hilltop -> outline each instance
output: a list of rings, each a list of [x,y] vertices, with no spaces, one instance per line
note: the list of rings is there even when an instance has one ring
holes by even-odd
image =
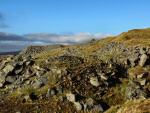
[[[11,112],[19,112],[24,113],[29,112],[38,113],[42,112],[47,113],[51,112],[68,113],[82,112],[89,113],[104,113],[102,112],[111,113],[146,113],[150,112],[150,64],[150,29],[134,29],[116,36],[109,37],[99,40],[92,40],[88,43],[71,45],[64,46],[64,45],[36,46],[31,46],[26,48],[16,55],[4,57],[0,62],[0,99],[4,101],[0,101],[0,112],[4,113]]]

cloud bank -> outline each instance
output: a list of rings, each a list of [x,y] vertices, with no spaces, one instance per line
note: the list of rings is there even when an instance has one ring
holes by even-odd
[[[26,46],[33,45],[38,45],[59,44],[71,44],[82,43],[88,41],[92,39],[98,39],[103,38],[111,35],[105,34],[95,34],[85,33],[69,34],[54,34],[44,33],[28,34],[20,36],[18,35],[13,34],[5,33],[0,32],[0,52],[5,52],[18,51],[26,47]]]
[[[28,34],[23,36],[27,38],[26,39],[31,40],[35,41],[33,40],[44,42],[56,44],[56,43],[61,44],[59,43],[63,44],[67,44],[66,43],[70,44],[75,43],[82,43],[88,41],[92,39],[98,39],[103,38],[107,36],[111,36],[108,34],[95,34],[85,33],[69,34],[47,34],[41,33],[37,34]]]

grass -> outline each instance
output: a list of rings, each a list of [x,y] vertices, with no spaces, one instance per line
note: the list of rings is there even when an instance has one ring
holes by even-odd
[[[123,44],[127,46],[127,47],[134,46],[150,46],[150,29],[134,29],[136,30],[131,30],[127,32],[125,32],[117,36],[114,36],[105,38],[95,41],[91,43],[80,44],[76,45],[72,45],[66,46],[62,48],[61,47],[59,48],[54,49],[50,50],[44,51],[41,53],[36,55],[37,61],[37,62],[39,61],[40,62],[51,57],[54,57],[59,56],[65,54],[69,47],[69,49],[77,49],[79,50],[81,54],[75,54],[78,56],[87,57],[87,58],[91,55],[93,54],[106,45],[112,42],[118,42]],[[110,57],[112,56],[107,56]]]
[[[128,101],[126,102],[122,105],[113,106],[104,113],[149,113],[150,111],[150,99],[146,99],[144,100],[134,100]]]
[[[117,113],[149,113],[150,111],[150,99],[145,99],[147,100],[135,100],[126,102],[118,111]]]
[[[120,84],[115,85],[117,86],[112,87],[106,95],[104,95],[102,99],[104,100],[104,102],[108,103],[109,106],[114,106],[122,104],[126,101],[125,92],[126,94],[126,89],[128,82],[127,80],[122,80],[124,81]]]
[[[140,66],[135,66],[137,67],[133,67],[128,70],[129,76],[131,79],[136,78],[136,76],[144,73],[145,72],[144,68]]]

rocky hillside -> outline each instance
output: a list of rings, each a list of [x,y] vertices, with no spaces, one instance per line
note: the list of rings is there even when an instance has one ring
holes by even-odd
[[[53,112],[62,113],[101,113],[105,112],[108,113],[149,113],[150,111],[150,38],[150,29],[143,29],[139,30],[132,30],[115,37],[110,37],[96,41],[94,40],[86,44],[69,46],[57,45],[52,47],[44,46],[32,46],[27,48],[15,56],[8,56],[0,60],[0,112],[5,113],[55,113]]]

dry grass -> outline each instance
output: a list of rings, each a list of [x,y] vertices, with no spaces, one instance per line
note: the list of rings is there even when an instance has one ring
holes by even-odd
[[[144,68],[140,66],[135,66],[137,67],[133,67],[128,70],[129,76],[131,79],[134,78],[138,77],[136,76],[142,74],[145,72]]]
[[[94,53],[95,52],[99,50],[99,49],[112,42],[119,42],[125,44],[127,46],[150,46],[150,29],[134,29],[136,30],[131,30],[127,32],[125,32],[117,36],[109,37],[95,41],[92,43],[81,44],[75,45],[66,46],[62,48],[58,48],[48,51],[44,51],[41,53],[37,55],[36,54],[36,58],[39,60],[43,60],[49,58],[49,57],[58,56],[65,53],[68,47],[69,48],[77,48],[75,49],[80,48],[80,52],[82,53],[82,56],[87,57],[88,57]]]
[[[150,99],[146,99],[148,100],[135,100],[126,102],[118,111],[117,113],[150,113]]]
[[[150,99],[146,99],[144,100],[134,100],[125,102],[125,105],[124,103],[121,107],[121,105],[113,106],[104,113],[150,113]]]

